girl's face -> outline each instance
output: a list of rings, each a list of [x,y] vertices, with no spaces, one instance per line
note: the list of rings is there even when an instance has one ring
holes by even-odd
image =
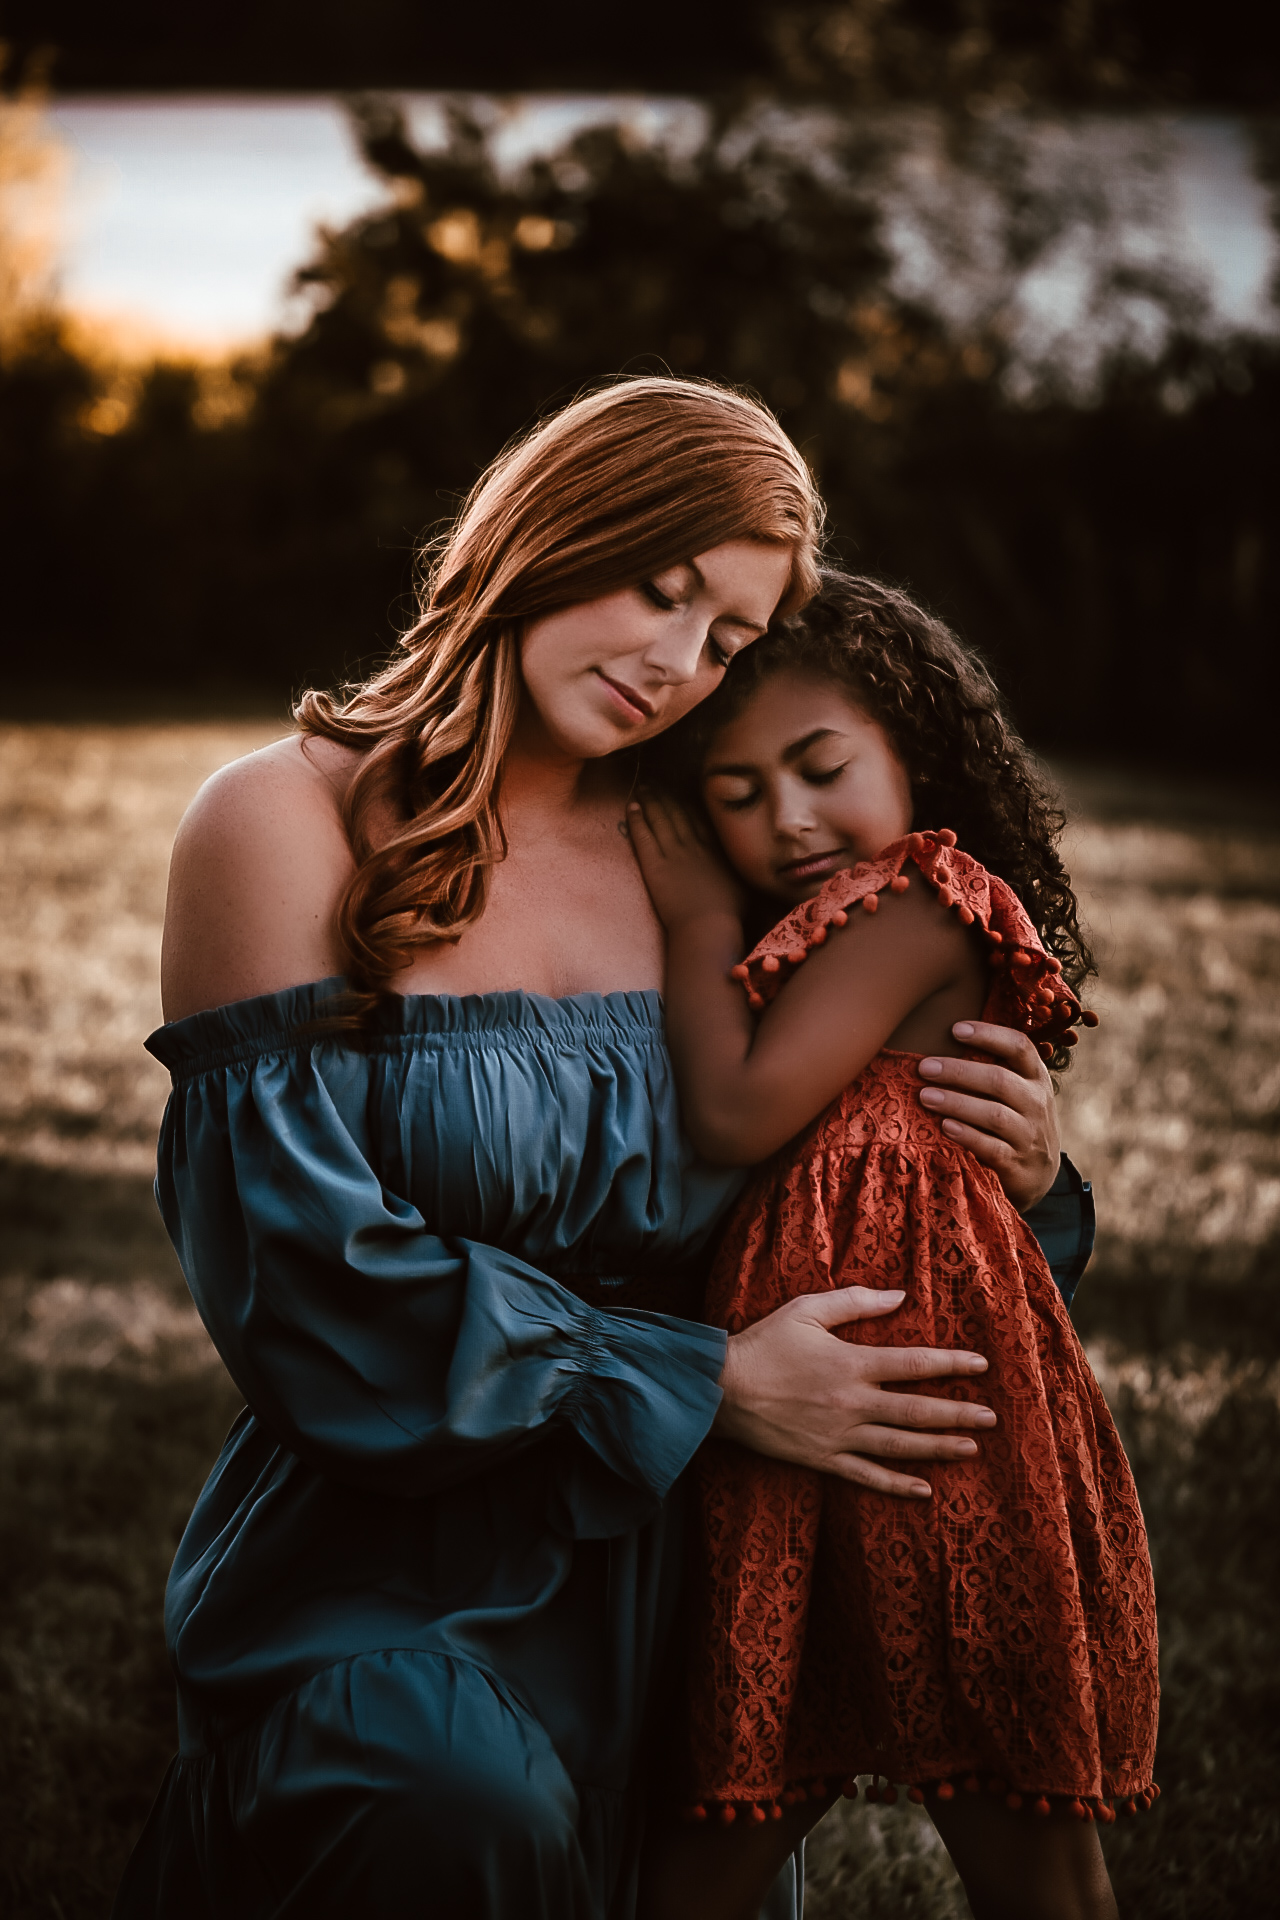
[[[627,589],[564,608],[527,624],[522,638],[521,659],[525,696],[518,732],[527,748],[573,761],[599,758],[663,732],[715,688],[731,658],[763,633],[790,580],[793,556],[788,548],[751,540],[727,542]]]
[[[884,730],[861,711],[844,687],[819,675],[780,673],[764,682],[743,710],[714,736],[701,772],[703,798],[729,862],[752,887],[793,905],[815,896],[832,873],[872,857],[911,829],[912,799],[908,774]]]

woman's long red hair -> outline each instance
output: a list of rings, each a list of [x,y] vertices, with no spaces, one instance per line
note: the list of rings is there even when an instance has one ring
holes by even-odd
[[[483,913],[491,871],[506,851],[498,803],[499,777],[520,700],[520,623],[619,589],[732,539],[752,538],[789,547],[794,561],[781,612],[800,607],[817,588],[816,553],[823,509],[803,459],[769,412],[754,400],[712,383],[645,376],[619,382],[574,401],[506,450],[480,479],[425,576],[419,617],[387,666],[343,698],[312,690],[294,709],[302,730],[360,750],[362,758],[346,794],[343,817],[357,867],[339,906],[338,929],[348,980],[366,1009],[425,944],[456,938]]]

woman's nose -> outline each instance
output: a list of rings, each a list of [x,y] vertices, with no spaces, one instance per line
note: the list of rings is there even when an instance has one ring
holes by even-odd
[[[664,632],[645,649],[644,664],[667,684],[685,684],[695,678],[703,658],[709,635],[709,628],[701,622],[686,623],[671,621]]]

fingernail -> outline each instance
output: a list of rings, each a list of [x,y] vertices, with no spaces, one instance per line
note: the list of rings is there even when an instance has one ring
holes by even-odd
[[[912,1485],[910,1491],[913,1496],[920,1497],[928,1497],[931,1493],[932,1489],[927,1483],[917,1482]]]
[[[961,1133],[961,1124],[953,1119],[949,1119],[943,1122],[943,1130],[949,1137],[956,1138],[960,1137]]]
[[[978,1452],[977,1443],[971,1440],[962,1440],[959,1444],[959,1452],[963,1455],[972,1455]]]
[[[964,1357],[971,1371],[987,1370],[988,1362],[985,1356],[970,1354]]]
[[[978,1424],[984,1427],[993,1427],[996,1423],[996,1414],[987,1408],[976,1409],[976,1417]]]
[[[932,1108],[940,1107],[944,1102],[946,1097],[942,1090],[934,1088],[926,1088],[921,1091],[920,1098],[923,1104]]]
[[[936,1058],[925,1058],[919,1064],[919,1070],[921,1074],[932,1077],[940,1075],[943,1069],[943,1064],[941,1060]]]
[[[629,812],[638,812],[641,810],[639,802],[632,800],[627,803]]]
[[[953,1025],[952,1032],[955,1037],[962,1039],[969,1039],[974,1034],[974,1029],[971,1023],[965,1022],[960,1022]]]

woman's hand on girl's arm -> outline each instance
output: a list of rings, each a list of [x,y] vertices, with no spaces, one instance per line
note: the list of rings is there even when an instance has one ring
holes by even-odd
[[[713,1431],[764,1454],[828,1472],[881,1492],[926,1497],[932,1489],[916,1474],[898,1473],[878,1463],[880,1459],[943,1460],[972,1456],[977,1443],[954,1429],[990,1429],[996,1415],[980,1404],[885,1391],[884,1383],[974,1376],[986,1371],[987,1361],[973,1352],[863,1346],[839,1340],[830,1329],[849,1320],[881,1316],[898,1308],[903,1293],[854,1287],[795,1298],[729,1341],[722,1383],[724,1398]]]
[[[978,1021],[957,1023],[951,1031],[959,1041],[995,1058],[994,1062],[935,1056],[922,1058],[918,1071],[928,1083],[919,1094],[922,1104],[941,1119],[944,1132],[994,1171],[1012,1204],[1023,1213],[1036,1204],[1050,1188],[1059,1170],[1061,1149],[1054,1092],[1047,1068],[1029,1039],[1016,1031]]]

